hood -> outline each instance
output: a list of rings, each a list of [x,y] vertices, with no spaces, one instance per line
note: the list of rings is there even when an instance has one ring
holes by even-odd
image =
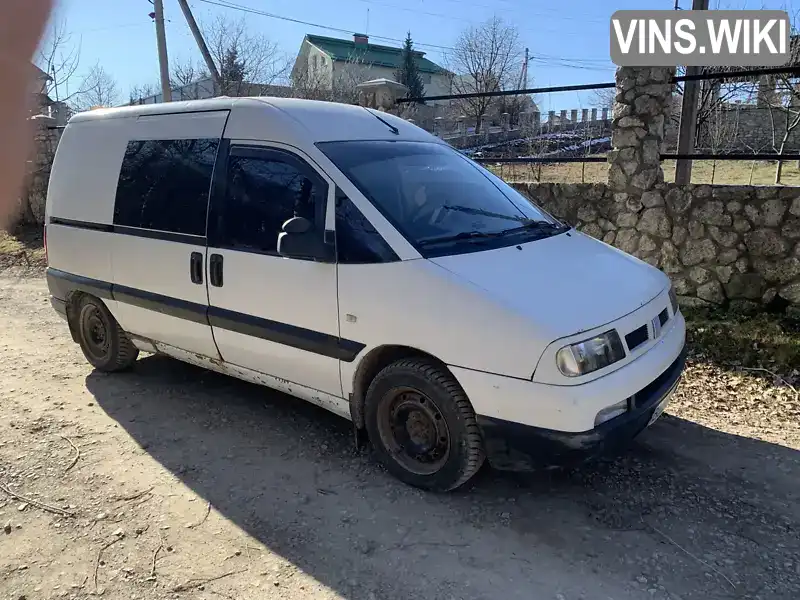
[[[557,339],[602,326],[633,312],[653,299],[669,285],[669,279],[660,271],[638,259],[572,229],[568,234],[562,234],[524,244],[486,251],[432,258],[431,261],[486,291],[498,301],[532,319]]]

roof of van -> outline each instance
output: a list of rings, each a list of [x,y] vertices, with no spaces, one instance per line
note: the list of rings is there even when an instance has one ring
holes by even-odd
[[[400,117],[354,105],[330,102],[290,98],[264,97],[221,97],[210,99],[95,109],[74,115],[69,121],[70,125],[86,122],[143,116],[224,110],[235,110],[256,111],[266,109],[271,119],[277,119],[296,132],[299,126],[315,141],[325,141],[349,139],[395,139],[437,141],[441,140]],[[395,137],[389,126],[398,128],[400,135]]]

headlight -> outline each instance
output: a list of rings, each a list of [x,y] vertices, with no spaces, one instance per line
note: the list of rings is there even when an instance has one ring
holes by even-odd
[[[678,302],[677,295],[674,289],[674,286],[671,286],[669,292],[669,298],[671,305],[673,316],[679,312],[679,306]]]
[[[568,377],[575,377],[596,371],[624,358],[625,352],[620,338],[616,330],[611,330],[593,338],[561,348],[556,355],[557,365],[562,374]]]

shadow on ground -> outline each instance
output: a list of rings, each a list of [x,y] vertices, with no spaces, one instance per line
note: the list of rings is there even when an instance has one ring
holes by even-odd
[[[574,471],[520,476],[482,470],[471,489],[447,495],[426,494],[397,482],[372,463],[368,452],[354,453],[350,423],[299,400],[156,355],[139,360],[133,372],[108,376],[94,371],[86,384],[99,403],[149,454],[243,530],[346,598],[532,598],[732,598],[795,599],[800,597],[800,452],[759,441],[721,433],[668,416],[644,433],[627,453],[612,461],[602,461]]]

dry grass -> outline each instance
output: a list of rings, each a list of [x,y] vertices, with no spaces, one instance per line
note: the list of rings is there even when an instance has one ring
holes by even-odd
[[[491,170],[509,182],[534,181],[564,183],[603,183],[607,181],[607,165],[603,163],[563,163],[561,164],[509,164],[487,165]],[[714,166],[714,161],[694,161],[692,183],[755,185],[774,185],[776,163],[768,161],[719,161]],[[781,182],[785,185],[795,186],[800,185],[800,170],[796,161],[789,161],[784,164]],[[666,182],[674,180],[675,161],[663,161]]]
[[[12,233],[0,230],[0,269],[12,267],[34,268],[38,269],[46,266],[46,257],[43,242],[42,230],[38,228],[31,228]]]

